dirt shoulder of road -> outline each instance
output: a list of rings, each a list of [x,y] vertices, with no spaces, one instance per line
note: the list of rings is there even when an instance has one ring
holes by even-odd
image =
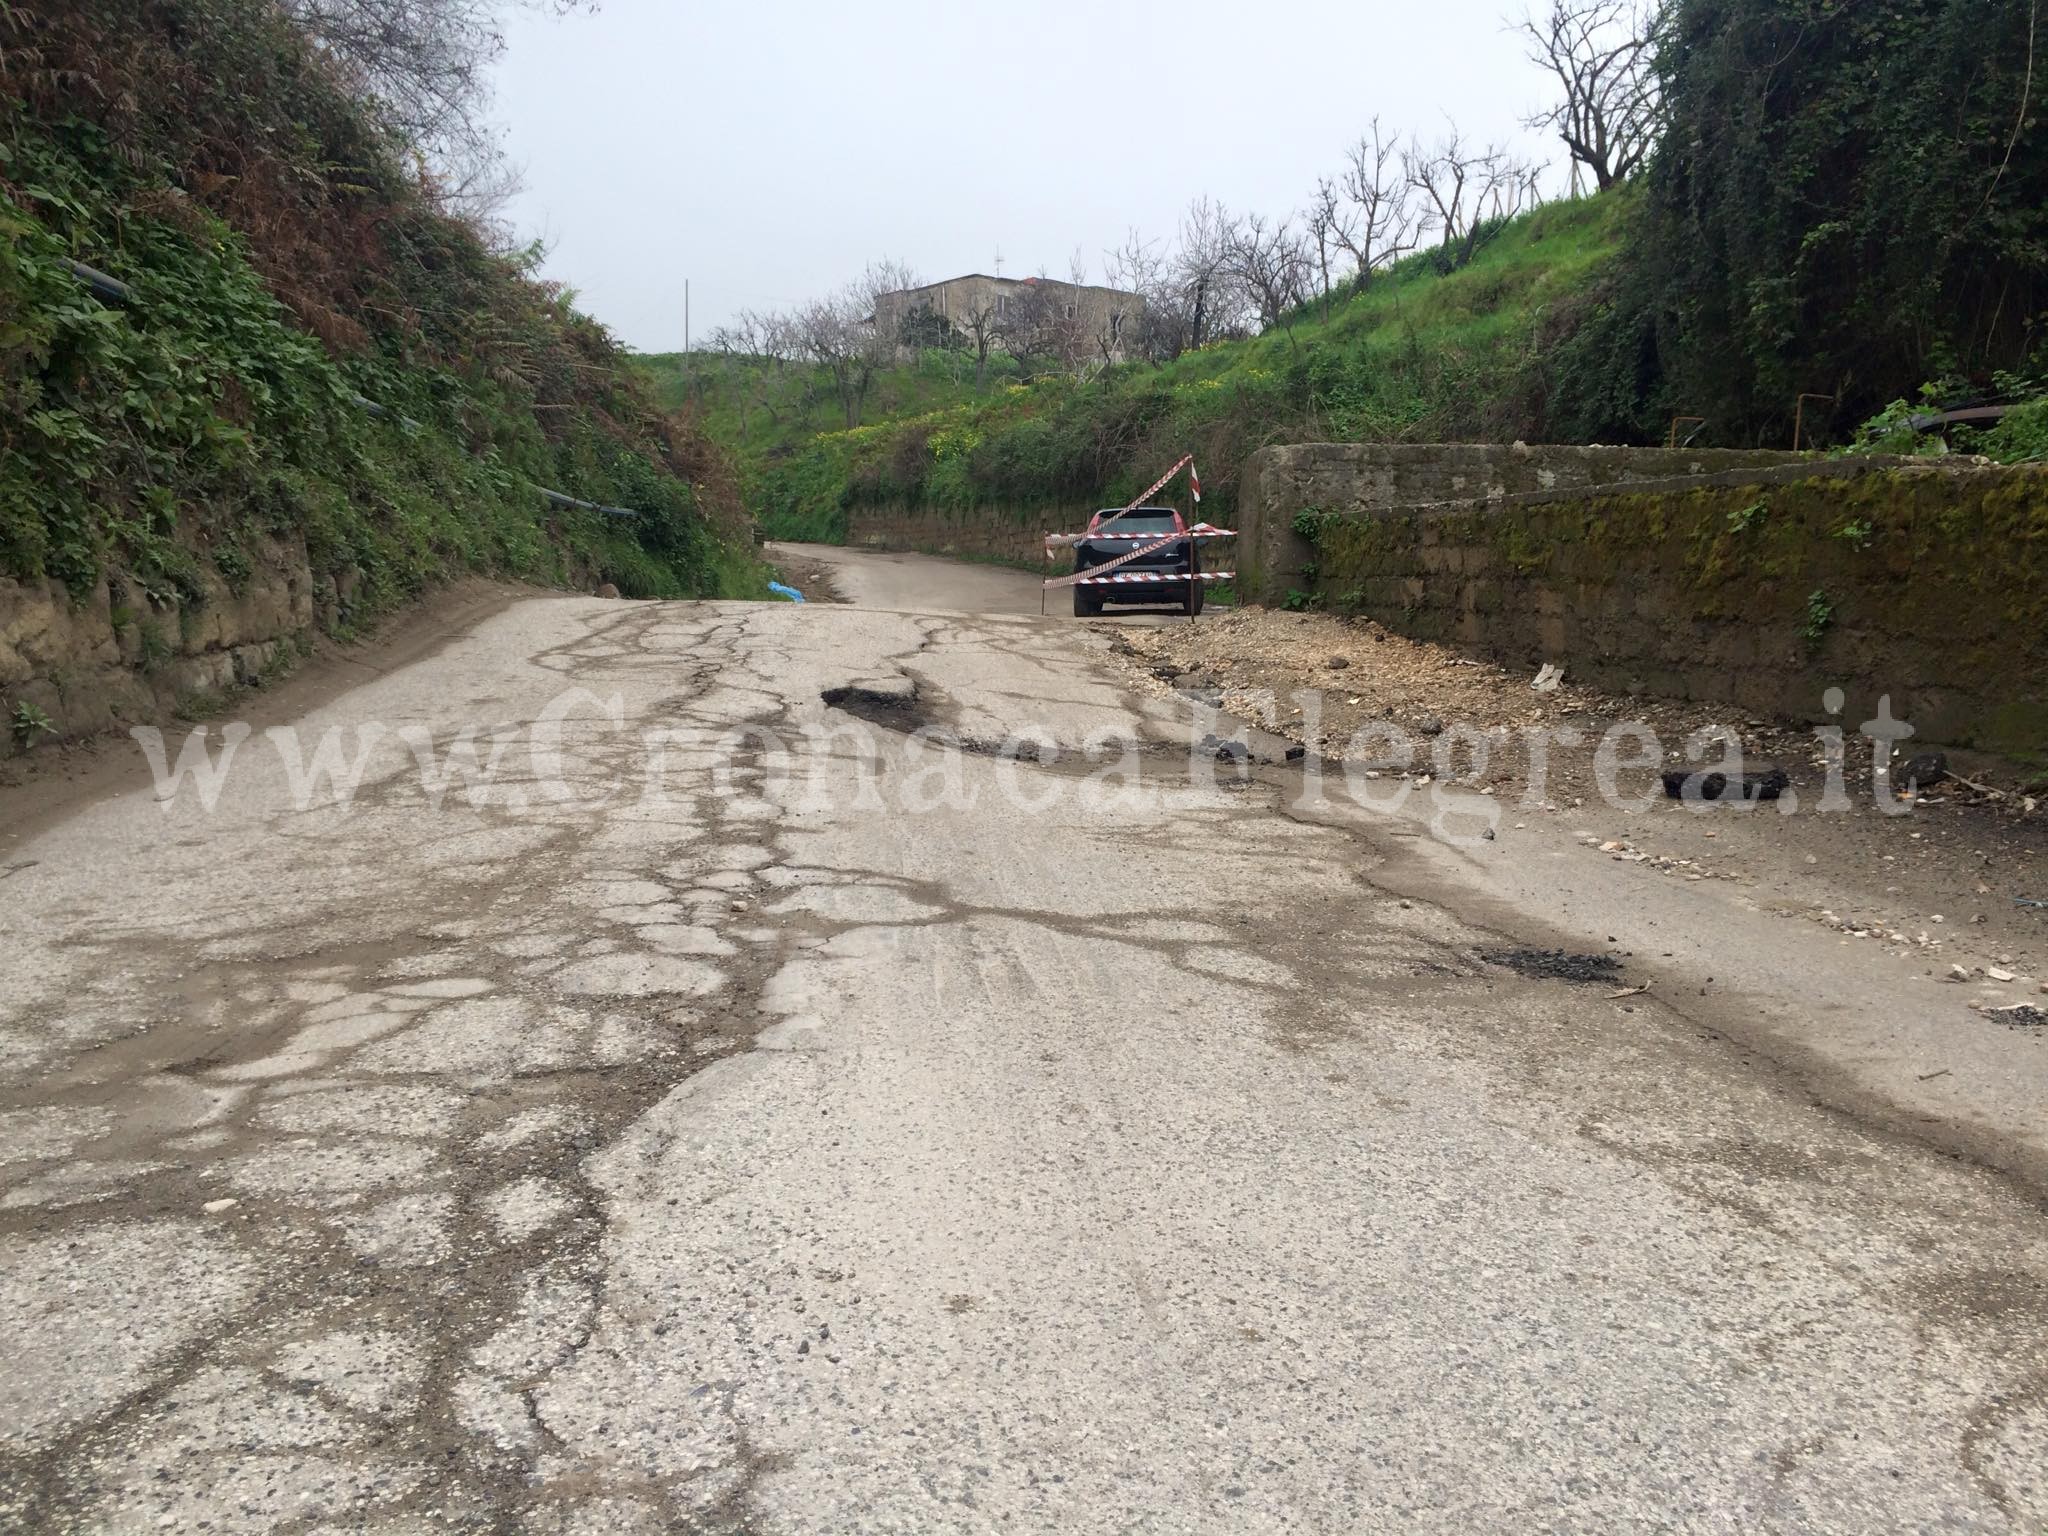
[[[1827,784],[1827,759],[1812,729],[1738,714],[1710,704],[1612,696],[1564,682],[1552,691],[1535,691],[1530,677],[1389,631],[1376,623],[1253,607],[1166,629],[1101,628],[1139,690],[1215,704],[1370,777],[1456,780],[1499,799],[1506,828],[1547,820],[1568,826],[1587,856],[1642,864],[1674,880],[1735,882],[1767,909],[1837,930],[1843,944],[1866,944],[1909,956],[1935,976],[1971,986],[1985,1008],[2042,1002],[2048,991],[2048,908],[2027,903],[2048,902],[2048,797],[2009,766],[1951,751],[1948,766],[1983,789],[1949,778],[1880,810],[1872,782],[1872,744],[1847,720],[1847,811],[1817,811]],[[1720,760],[1720,747],[1688,760],[1687,739],[1709,725],[1739,733],[1745,767],[1783,769],[1791,792],[1777,802],[1686,804],[1663,795],[1660,768]],[[1619,798],[1602,793],[1595,755],[1603,734],[1624,721],[1654,730],[1665,760],[1610,776]],[[1414,744],[1407,768],[1360,730],[1395,727]],[[1548,733],[1547,752],[1531,751],[1531,736]],[[1558,732],[1577,732],[1579,746],[1558,743]],[[1915,754],[1910,741],[1898,752],[1901,765]]]
[[[843,603],[848,600],[835,582],[833,566],[816,558],[779,549],[769,555],[770,564],[779,574],[779,578],[803,593],[808,602]]]
[[[317,638],[311,655],[279,682],[263,688],[241,689],[216,701],[257,730],[299,718],[366,681],[427,658],[516,601],[577,595],[518,584],[478,578],[457,582],[384,619],[369,635],[347,641]],[[0,881],[9,869],[8,851],[91,801],[126,792],[149,781],[147,762],[125,732],[57,743],[0,764]],[[169,729],[194,723],[189,716],[170,714],[129,724]]]

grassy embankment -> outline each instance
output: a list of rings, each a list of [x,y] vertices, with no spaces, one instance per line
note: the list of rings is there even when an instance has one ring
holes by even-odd
[[[704,427],[740,455],[746,503],[774,537],[843,541],[851,508],[879,504],[1022,516],[1056,503],[1112,503],[1135,493],[1184,452],[1196,454],[1211,517],[1229,514],[1244,458],[1267,443],[1313,440],[1511,440],[1542,435],[1545,343],[1591,295],[1620,242],[1625,194],[1550,206],[1507,226],[1466,268],[1445,274],[1431,252],[1418,253],[1377,278],[1366,291],[1307,306],[1287,323],[1251,340],[1213,344],[1163,365],[1129,363],[1084,382],[1057,376],[1017,382],[1014,363],[977,391],[972,357],[936,351],[879,379],[862,426],[849,431],[827,380],[816,369],[697,357],[695,395]],[[679,358],[641,359],[678,404],[684,399]],[[749,401],[745,435],[740,434],[740,401]]]
[[[268,5],[101,0],[52,12],[6,11],[0,58],[0,502],[0,577],[60,579],[78,601],[109,577],[147,604],[204,602],[208,564],[234,589],[262,550],[303,539],[315,578],[346,577],[349,624],[404,602],[434,582],[472,570],[561,585],[610,580],[630,595],[763,595],[764,575],[745,541],[734,475],[717,445],[661,410],[604,329],[439,207],[398,144],[377,129]],[[643,514],[632,521],[546,506],[536,484]],[[68,267],[77,258],[131,286],[132,303],[95,298]]]

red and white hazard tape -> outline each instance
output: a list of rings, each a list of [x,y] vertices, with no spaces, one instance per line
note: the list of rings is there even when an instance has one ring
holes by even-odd
[[[1105,531],[1072,535],[1047,535],[1046,542],[1048,547],[1063,546],[1086,542],[1136,540],[1164,537],[1155,530],[1142,532]],[[1238,536],[1236,530],[1226,530],[1202,523],[1189,528],[1185,533],[1172,535],[1174,539],[1206,539]]]
[[[1045,588],[1060,588],[1102,579],[1101,574],[1132,563],[1145,556],[1197,537],[1194,533],[1174,533],[1158,537],[1154,542],[1144,544],[1099,565],[1087,569],[1098,574],[1090,578],[1080,570],[1066,576],[1046,579],[1042,584]],[[1212,534],[1199,535],[1205,537],[1236,537],[1234,532],[1216,529]],[[1156,579],[1186,579],[1186,572],[1176,576],[1162,576]],[[1048,559],[1053,558],[1049,547]]]
[[[1112,515],[1110,520],[1135,510],[1147,502],[1175,478],[1182,468],[1189,469],[1191,489],[1194,501],[1199,503],[1201,498],[1198,476],[1192,454],[1184,456],[1165,472],[1154,484]]]
[[[1071,583],[1075,585],[1095,585],[1185,583],[1191,579],[1202,582],[1218,582],[1233,579],[1236,573],[1232,571],[1206,571],[1193,573],[1122,573],[1105,576],[1083,576]]]
[[[1185,539],[1184,534],[1171,534],[1089,569],[1099,574],[1093,578],[1088,578],[1085,573],[1079,571],[1065,576],[1047,579],[1041,584],[1048,589],[1076,585],[1087,579],[1100,580],[1100,573],[1130,564],[1146,555],[1157,552]]]
[[[1130,564],[1146,555],[1198,537],[1235,537],[1230,531],[1209,529],[1207,524],[1197,526],[1208,531],[1175,533],[1160,536],[1150,533],[1104,533],[1099,531],[1093,535],[1046,535],[1046,559],[1053,560],[1055,547],[1069,546],[1091,537],[1138,540],[1154,540],[1091,569],[1096,575],[1088,576],[1080,572],[1047,580],[1042,584],[1049,589],[1104,581],[1102,573]],[[1188,470],[1195,502],[1200,502],[1199,480],[1191,453],[1178,461],[1150,487],[1122,508],[1103,519],[1103,526],[1142,506],[1161,490],[1184,468]],[[1184,572],[1179,578],[1158,578],[1187,580]]]
[[[1182,457],[1151,486],[1132,500],[1103,519],[1103,527],[1126,514],[1139,509],[1161,490],[1184,468],[1188,469],[1193,499],[1198,505],[1201,499],[1198,474],[1191,454]],[[1071,544],[1088,535],[1059,535],[1050,533],[1045,536],[1047,558],[1052,560],[1055,547]],[[1148,537],[1144,534],[1110,534],[1103,537]]]

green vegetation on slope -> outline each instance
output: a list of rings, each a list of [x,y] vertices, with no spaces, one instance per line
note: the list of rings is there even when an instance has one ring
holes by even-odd
[[[744,467],[779,460],[820,434],[844,429],[843,408],[826,370],[808,364],[748,356],[667,353],[638,355],[633,359],[665,409],[687,412],[708,435],[728,448]],[[921,351],[913,361],[879,372],[865,405],[865,415],[874,421],[902,419],[973,402],[1020,378],[1018,361],[1001,353],[990,356],[988,388],[976,389],[973,355],[937,347]]]
[[[2048,308],[2048,131],[2036,6],[1968,0],[1892,0],[1877,6],[1817,0],[1675,0],[1658,65],[1670,124],[1644,178],[1641,208],[1628,233],[1629,256],[1597,294],[1595,312],[1559,354],[1557,424],[1570,440],[1653,436],[1674,411],[1705,416],[1714,442],[1785,442],[1803,391],[1806,420],[1841,432],[1930,379],[1946,401],[2014,392],[1997,379],[2032,373]]]
[[[202,561],[234,585],[264,534],[304,539],[315,574],[349,573],[357,613],[393,606],[435,579],[468,568],[549,582],[611,580],[631,595],[755,591],[763,577],[734,534],[740,519],[733,478],[713,444],[659,412],[604,330],[442,212],[404,167],[404,148],[377,131],[275,10],[254,0],[93,0],[50,9],[0,8],[0,416],[0,575],[59,578],[78,597],[112,574],[153,600],[203,601]],[[76,257],[132,286],[134,303],[103,303],[73,276]],[[642,513],[633,521],[547,507],[535,484]]]
[[[1046,377],[976,396],[957,353],[906,372],[866,426],[846,432],[811,370],[731,364],[733,387],[702,400],[711,429],[746,446],[747,500],[774,533],[843,538],[848,510],[876,502],[968,509],[1116,500],[1185,451],[1194,451],[1227,514],[1243,460],[1262,444],[1289,440],[1657,442],[1678,414],[1697,418],[1699,443],[1789,447],[1797,415],[1807,442],[1843,442],[1865,418],[1926,385],[1939,404],[2036,399],[2048,391],[2039,343],[2048,323],[2048,115],[2040,111],[2039,33],[2027,6],[1932,0],[1858,7],[1825,0],[1669,0],[1655,64],[1668,124],[1639,182],[1588,201],[1551,206],[1506,228],[1462,271],[1432,251],[1409,258],[1358,295],[1299,311],[1252,341],[1211,346],[1162,366],[1126,365],[1086,383]],[[2048,451],[2037,415],[1967,444],[2013,460]],[[741,420],[751,389],[791,377],[804,408]],[[1905,417],[1903,407],[1875,425],[1883,437]]]
[[[1615,250],[1629,195],[1623,192],[1544,208],[1506,227],[1466,268],[1445,274],[1433,251],[1411,256],[1359,292],[1305,307],[1257,339],[1211,344],[1163,365],[1128,363],[1081,382],[1065,376],[993,383],[985,393],[974,392],[972,359],[933,353],[883,381],[909,407],[850,431],[829,429],[834,406],[818,380],[809,414],[786,413],[767,431],[759,420],[744,459],[747,502],[773,537],[840,541],[852,506],[898,502],[962,509],[1119,500],[1135,494],[1182,453],[1195,453],[1212,517],[1229,513],[1247,454],[1269,443],[1316,440],[1506,440],[1541,436],[1545,397],[1545,342]],[[737,413],[712,396],[703,419],[721,437],[735,430]]]

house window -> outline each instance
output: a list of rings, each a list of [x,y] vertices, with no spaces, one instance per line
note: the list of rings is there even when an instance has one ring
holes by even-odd
[[[1124,319],[1122,311],[1112,312],[1111,320],[1110,335],[1112,342],[1120,340],[1121,328]]]
[[[995,313],[998,319],[1006,318],[1007,308],[1007,296],[999,293],[996,297]]]

